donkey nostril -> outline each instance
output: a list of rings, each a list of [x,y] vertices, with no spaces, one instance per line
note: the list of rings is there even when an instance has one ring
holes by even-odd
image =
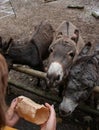
[[[70,115],[71,113],[71,111],[67,112],[63,111],[65,110],[60,110],[60,116],[65,117]]]
[[[65,115],[67,113],[65,111],[61,110],[60,113],[61,115]]]
[[[56,78],[56,80],[59,80],[60,79],[60,75],[57,75]]]

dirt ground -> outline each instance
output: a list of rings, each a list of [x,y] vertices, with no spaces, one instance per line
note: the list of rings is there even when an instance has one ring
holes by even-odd
[[[46,19],[50,21],[54,29],[55,28],[56,29],[63,20],[70,21],[80,29],[80,31],[81,35],[85,42],[89,42],[89,41],[94,43],[99,42],[99,19],[94,18],[91,14],[92,12],[93,11],[98,9],[99,11],[99,0],[58,0],[51,2],[45,3],[44,0],[11,0],[11,1],[14,11],[15,14],[11,15],[11,16],[0,19],[0,36],[2,36],[4,40],[8,40],[11,37],[19,41],[26,41],[24,40],[29,39],[32,37],[34,29],[34,26],[40,23],[41,21]],[[21,74],[18,72],[10,71],[9,76],[12,79],[16,80],[17,82],[22,81],[20,82],[24,83],[27,87],[28,85],[32,87],[34,82],[32,81],[33,77],[29,76],[24,75],[26,74]],[[29,123],[23,120],[19,120],[21,121],[16,125],[16,128],[18,128],[21,130],[27,129],[28,130],[35,130],[40,129],[39,127]],[[83,128],[80,128],[74,124],[73,126],[65,123],[61,123],[60,120],[58,124],[57,122],[57,130],[83,130]],[[84,6],[84,9],[70,9],[66,7],[69,5],[80,5]],[[11,100],[15,95],[11,94],[9,94],[7,98],[9,98],[9,103]],[[30,95],[24,92],[20,94],[29,95],[30,97]],[[96,128],[96,130],[99,130],[99,128]],[[46,100],[42,101],[45,102]]]

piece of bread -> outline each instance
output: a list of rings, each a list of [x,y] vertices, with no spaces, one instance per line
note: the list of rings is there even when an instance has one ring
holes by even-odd
[[[19,116],[30,122],[34,123],[38,125],[40,125],[44,123],[48,120],[49,114],[49,109],[43,105],[38,104],[33,101],[30,99],[24,96],[19,96],[18,99],[18,103],[15,109]]]

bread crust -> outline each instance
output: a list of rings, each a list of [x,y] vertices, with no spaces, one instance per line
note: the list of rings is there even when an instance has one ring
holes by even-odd
[[[48,120],[49,114],[49,109],[43,105],[41,105],[24,96],[19,96],[18,99],[18,103],[15,109],[15,110],[18,114],[19,116],[32,123],[34,123],[38,125],[40,125],[44,123]]]

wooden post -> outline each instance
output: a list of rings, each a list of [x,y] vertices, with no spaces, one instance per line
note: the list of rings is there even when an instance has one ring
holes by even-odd
[[[12,69],[23,73],[28,74],[32,76],[38,77],[44,79],[46,78],[46,73],[32,69],[20,66],[13,66]]]

